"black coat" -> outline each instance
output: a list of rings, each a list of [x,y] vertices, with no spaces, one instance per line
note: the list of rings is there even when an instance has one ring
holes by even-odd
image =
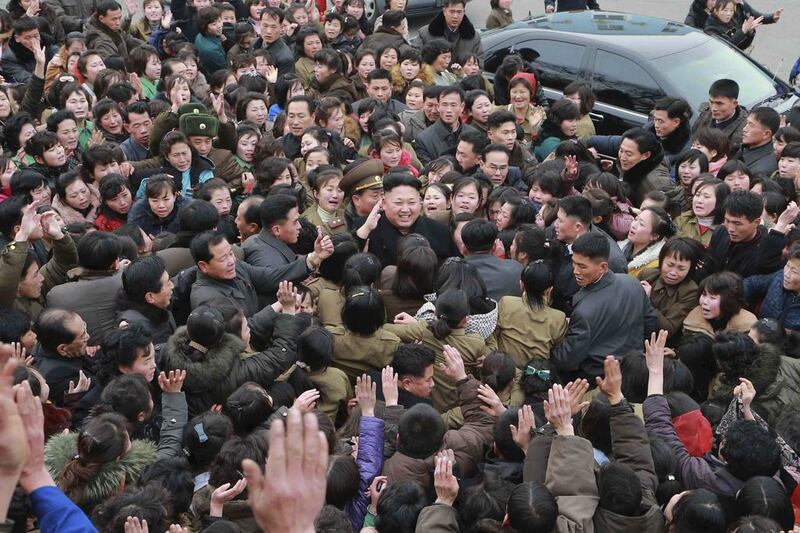
[[[734,158],[744,162],[750,171],[755,175],[760,175],[769,176],[778,170],[778,161],[774,154],[774,149],[773,144],[771,141],[763,145],[752,149],[744,145],[741,146],[734,156]]]
[[[775,272],[783,267],[782,252],[785,242],[785,237],[782,233],[759,226],[755,237],[751,241],[732,243],[727,230],[724,225],[720,225],[713,232],[708,250],[708,258],[704,262],[704,273],[709,274],[725,270],[735,272],[743,278],[758,274],[769,274]]]
[[[448,228],[444,225],[432,219],[420,216],[407,232],[420,234],[426,238],[440,261],[450,257],[455,257],[459,256],[458,250],[452,240]],[[385,215],[380,218],[376,229],[371,232],[368,240],[369,244],[368,251],[376,255],[383,267],[396,264],[397,257],[396,252],[398,240],[403,236],[388,220]],[[356,230],[364,224],[365,216],[353,222],[353,235],[359,243],[361,249],[367,242],[357,237]]]

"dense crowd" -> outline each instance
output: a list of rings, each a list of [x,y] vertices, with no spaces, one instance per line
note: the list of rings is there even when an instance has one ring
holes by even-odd
[[[596,96],[590,83],[576,78],[556,101],[546,99],[535,64],[510,52],[490,80],[484,76],[481,31],[465,14],[465,0],[443,0],[440,12],[414,35],[405,17],[406,0],[391,0],[373,21],[362,0],[286,4],[281,0],[142,0],[38,0],[10,0],[0,15],[0,143],[0,531],[137,533],[148,532],[586,532],[761,533],[793,530],[800,515],[800,230],[800,107],[782,115],[768,105],[745,109],[737,99],[746,79],[717,79],[699,111],[677,95],[655,100],[648,123],[615,136],[597,135],[592,117]],[[741,0],[694,0],[686,22],[747,51],[760,24],[779,22],[782,11],[763,15]],[[491,0],[488,29],[514,23],[510,0]],[[545,12],[600,8],[594,0],[544,0]]]

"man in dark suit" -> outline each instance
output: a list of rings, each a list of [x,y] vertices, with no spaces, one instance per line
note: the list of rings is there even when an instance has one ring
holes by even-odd
[[[498,302],[504,295],[521,296],[520,281],[523,265],[512,259],[501,259],[494,255],[493,251],[496,246],[503,246],[498,239],[499,232],[495,224],[485,219],[475,219],[468,222],[461,230],[461,236],[464,248],[461,252],[465,255],[466,261],[474,266],[486,285],[488,297]]]

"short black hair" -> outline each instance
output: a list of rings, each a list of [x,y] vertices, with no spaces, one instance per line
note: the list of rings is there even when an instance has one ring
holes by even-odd
[[[610,245],[608,239],[600,233],[590,232],[578,237],[573,244],[572,251],[574,255],[580,255],[595,261],[608,261],[610,253]]]
[[[630,517],[637,516],[641,510],[642,495],[641,484],[634,470],[626,464],[618,462],[612,462],[601,466],[598,472],[599,507],[617,514]]]
[[[516,531],[552,531],[555,527],[559,514],[556,499],[545,486],[537,482],[528,481],[520,484],[513,488],[507,504],[507,512],[510,525]]]
[[[778,481],[770,477],[762,476],[755,476],[746,481],[736,495],[736,507],[740,516],[751,515],[758,515],[771,518],[778,522],[783,530],[790,531],[794,524],[794,515],[791,502],[783,485]]]
[[[191,240],[190,247],[190,252],[195,263],[203,262],[207,263],[214,259],[209,247],[220,244],[225,239],[225,235],[223,233],[213,230],[215,231],[208,231],[198,234]]]
[[[780,467],[781,453],[775,439],[775,434],[769,429],[762,426],[754,420],[738,420],[729,426],[721,451],[727,462],[727,468],[736,478],[745,481],[755,476],[773,476]]]
[[[469,253],[490,252],[492,249],[499,234],[499,231],[494,223],[485,219],[479,218],[470,221],[465,224],[461,231],[462,240]]]
[[[194,200],[181,207],[178,215],[179,227],[182,232],[187,232],[196,234],[205,231],[214,230],[219,225],[220,217],[218,210],[209,202],[204,200]]]
[[[315,371],[325,369],[330,365],[333,358],[334,340],[330,331],[323,327],[315,326],[311,326],[303,331],[297,338],[297,360],[306,364],[311,371]]]
[[[156,293],[161,291],[163,274],[167,271],[163,258],[155,255],[138,258],[134,261],[123,271],[122,278],[122,285],[124,293],[130,300],[138,302],[144,302],[145,296],[148,292]]]
[[[510,461],[520,462],[524,461],[525,454],[513,440],[513,435],[510,428],[511,425],[518,426],[519,418],[517,409],[511,408],[500,415],[494,425],[493,432],[493,436],[495,445],[503,459]]]
[[[398,451],[410,457],[417,459],[427,459],[440,448],[445,431],[445,427],[440,414],[431,406],[427,404],[419,403],[410,408],[402,415],[398,427]]]
[[[377,505],[376,530],[383,532],[407,532],[412,530],[422,509],[428,504],[428,498],[422,486],[417,482],[409,480],[404,480],[389,484],[381,493]]]
[[[408,186],[414,188],[418,191],[420,191],[422,187],[422,183],[409,172],[391,172],[384,176],[383,185],[384,193],[389,192],[393,189],[400,186]]]
[[[259,209],[262,227],[268,229],[274,224],[279,224],[286,221],[291,210],[299,207],[295,197],[283,194],[269,195],[260,205]]]
[[[753,116],[757,122],[771,131],[772,135],[774,135],[780,127],[780,115],[773,107],[762,106],[751,110],[748,116]]]
[[[720,79],[713,82],[709,89],[709,96],[714,97],[723,97],[733,99],[738,99],[739,95],[739,86],[736,81],[729,79]]]
[[[762,197],[759,195],[750,191],[733,191],[728,196],[725,202],[724,210],[725,214],[736,217],[743,216],[751,222],[762,216],[764,206]]]
[[[392,28],[400,26],[406,17],[405,12],[401,10],[389,10],[384,12],[382,18],[382,26]]]
[[[423,377],[426,369],[435,363],[435,354],[431,348],[420,344],[404,343],[399,345],[394,354],[391,365],[401,380],[404,376]]]
[[[367,286],[355,286],[347,293],[341,313],[342,322],[347,330],[362,335],[371,335],[385,324],[386,318],[383,300],[378,290]]]
[[[78,243],[77,248],[80,266],[93,270],[110,270],[114,264],[120,257],[123,248],[120,239],[115,235],[110,233],[99,231],[87,233]]]
[[[314,99],[307,95],[295,95],[287,101],[285,109],[288,113],[288,108],[291,103],[304,102],[307,104],[310,114],[314,113],[316,109],[316,103]]]
[[[429,41],[422,46],[421,53],[421,57],[424,63],[431,64],[441,55],[445,53],[453,51],[453,45],[445,39],[441,38],[437,38]]]
[[[391,82],[391,76],[390,72],[384,69],[380,68],[376,68],[370,72],[367,76],[367,83],[368,83],[374,80],[385,80]]]
[[[20,310],[5,308],[0,308],[0,342],[5,343],[20,342],[21,338],[31,329],[31,316],[27,313]]]
[[[682,124],[687,121],[692,117],[693,112],[689,103],[684,98],[667,96],[656,101],[653,110],[667,111],[667,116],[672,119],[677,118],[681,119]]]
[[[558,207],[563,210],[566,216],[576,219],[588,228],[591,223],[593,215],[592,210],[592,205],[590,200],[580,195],[573,196],[568,196],[559,200]]]

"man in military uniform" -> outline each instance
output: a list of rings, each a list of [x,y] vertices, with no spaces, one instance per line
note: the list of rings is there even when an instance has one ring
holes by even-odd
[[[383,176],[384,170],[382,161],[375,159],[366,159],[350,163],[343,178],[340,183],[340,187],[344,192],[349,201],[344,212],[345,221],[349,230],[358,229],[352,225],[353,220],[367,216],[383,196]]]
[[[220,127],[220,121],[214,116],[195,111],[181,115],[179,119],[179,130],[186,135],[191,145],[200,155],[209,159],[215,164],[214,175],[233,185],[240,186],[242,170],[236,163],[230,150],[213,146],[213,139],[218,135]]]

